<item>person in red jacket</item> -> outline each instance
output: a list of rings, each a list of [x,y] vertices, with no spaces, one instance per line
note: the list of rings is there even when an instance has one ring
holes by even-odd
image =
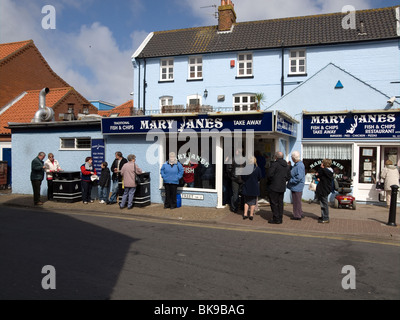
[[[93,200],[91,198],[92,184],[93,186],[92,176],[97,175],[96,171],[93,165],[93,162],[92,157],[88,157],[85,159],[85,163],[81,166],[81,172],[82,194],[82,199],[84,204],[88,204],[90,201],[92,204]]]

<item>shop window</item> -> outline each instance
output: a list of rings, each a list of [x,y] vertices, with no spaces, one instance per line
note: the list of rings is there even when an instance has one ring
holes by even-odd
[[[215,147],[213,142],[213,138],[201,138],[196,134],[186,138],[186,141],[177,141],[177,146],[175,147],[171,146],[169,137],[166,141],[166,150],[165,159],[168,159],[168,156],[171,151],[177,153],[177,158],[184,167],[184,174],[183,179],[181,179],[180,187],[189,188],[215,189],[215,161],[213,158],[213,151]]]
[[[91,148],[91,138],[85,138],[60,138],[60,149],[63,150],[90,150]]]
[[[360,161],[359,172],[359,183],[368,184],[376,184],[376,171],[377,147],[360,147],[360,153],[359,157]]]
[[[331,168],[333,169],[335,178],[341,179],[342,178],[351,178],[352,162],[351,160],[332,159],[332,164]],[[302,159],[305,166],[306,174],[306,183],[310,183],[314,174],[318,171],[322,162],[322,159]]]

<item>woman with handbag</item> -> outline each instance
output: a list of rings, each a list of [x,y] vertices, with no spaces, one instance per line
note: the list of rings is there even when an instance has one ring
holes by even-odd
[[[133,200],[137,185],[138,175],[142,173],[142,169],[135,164],[136,156],[130,153],[127,158],[128,162],[123,166],[121,170],[121,174],[123,178],[124,188],[124,193],[120,205],[120,209],[123,209],[125,206],[128,201],[128,209],[133,209]]]
[[[386,202],[388,208],[390,207],[391,199],[391,185],[395,185],[399,186],[399,172],[396,166],[394,166],[392,161],[390,160],[386,160],[385,164],[385,168],[382,170],[381,175],[381,179],[384,179],[384,187]]]

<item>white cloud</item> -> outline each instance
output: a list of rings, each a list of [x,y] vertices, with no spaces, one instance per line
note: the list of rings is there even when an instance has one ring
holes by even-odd
[[[327,13],[337,12],[341,12],[343,7],[350,4],[358,10],[371,8],[370,0],[319,0],[233,0],[238,22],[270,19],[279,18]],[[190,9],[192,14],[202,19],[206,25],[213,25],[217,24],[216,20],[212,15],[215,9],[213,7],[200,9],[202,7],[211,6],[215,4],[221,5],[219,0],[200,0],[196,1],[188,0],[179,2]]]
[[[9,0],[1,0],[0,15],[0,43],[12,42],[32,39],[53,70],[86,98],[90,100],[103,100],[119,105],[131,99],[130,93],[133,89],[133,69],[130,57],[134,51],[133,47],[125,51],[120,49],[110,29],[98,22],[89,26],[83,25],[77,33],[66,33],[60,30],[44,30],[41,26],[41,21],[44,16],[41,12],[41,6],[28,1],[17,2]],[[140,38],[140,32],[134,35],[133,43]],[[79,6],[79,2],[75,1],[74,8]],[[62,5],[67,6],[66,1],[62,0]]]

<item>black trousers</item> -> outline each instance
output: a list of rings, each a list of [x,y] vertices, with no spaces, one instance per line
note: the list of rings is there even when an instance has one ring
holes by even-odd
[[[170,184],[166,183],[164,184],[165,188],[165,200],[164,207],[167,208],[176,208],[177,206],[177,189],[178,185],[176,184]]]
[[[48,200],[53,200],[53,180],[47,180],[48,190],[47,194]]]
[[[92,182],[82,180],[81,182],[82,188],[82,201],[85,202],[90,202],[91,200]]]
[[[40,202],[40,195],[41,185],[42,181],[40,180],[31,180],[33,190],[34,204],[36,204]]]
[[[269,192],[270,204],[273,215],[273,220],[276,221],[282,222],[283,214],[283,206],[284,208],[283,202],[284,196],[284,192],[279,192],[271,191]]]

